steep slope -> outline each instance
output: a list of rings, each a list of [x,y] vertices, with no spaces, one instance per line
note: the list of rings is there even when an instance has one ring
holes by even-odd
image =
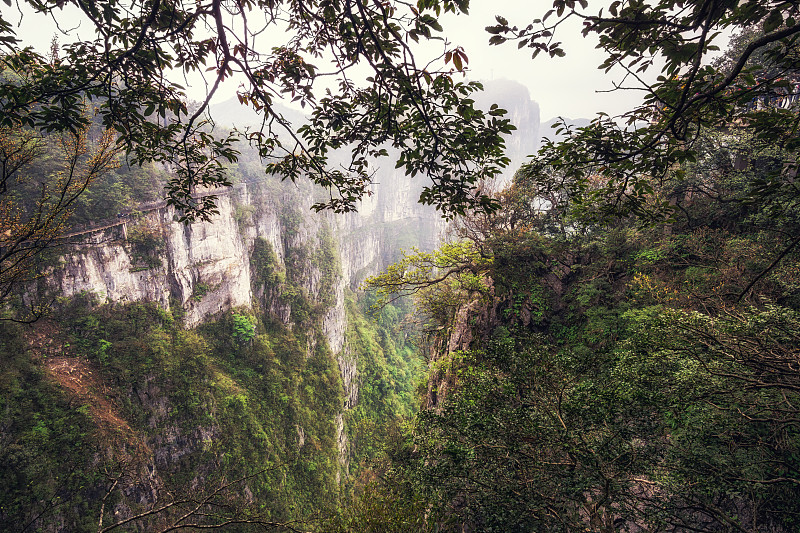
[[[242,181],[219,197],[219,213],[209,222],[185,226],[175,221],[174,209],[157,202],[69,235],[70,244],[23,297],[28,300],[54,299],[53,318],[34,323],[31,336],[13,325],[5,325],[0,352],[8,364],[0,376],[3,413],[0,417],[4,492],[0,493],[0,530],[16,531],[20,526],[49,531],[80,531],[132,517],[148,506],[166,505],[179,495],[210,494],[233,479],[247,478],[223,494],[231,513],[281,521],[306,516],[336,502],[339,486],[369,455],[379,423],[412,410],[414,381],[420,375],[413,348],[394,329],[402,315],[398,311],[379,325],[362,317],[366,305],[351,294],[363,278],[396,258],[399,246],[433,246],[442,225],[433,211],[417,207],[407,188],[376,186],[376,195],[361,213],[343,217],[310,212],[317,190],[268,178],[247,180],[252,161],[243,160],[235,170]],[[177,509],[131,522],[131,527],[149,531],[168,526]],[[74,454],[61,457],[51,436],[58,432],[70,440]]]

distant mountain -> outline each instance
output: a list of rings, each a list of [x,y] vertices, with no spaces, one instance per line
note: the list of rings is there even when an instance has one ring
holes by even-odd
[[[540,123],[540,109],[538,103],[532,100],[528,88],[518,82],[505,79],[498,80],[483,81],[484,91],[475,97],[476,104],[483,109],[488,109],[494,102],[508,111],[508,116],[517,129],[507,141],[507,155],[511,158],[511,162],[496,184],[501,187],[509,184],[516,170],[538,150]]]
[[[539,142],[539,146],[543,145],[543,140],[547,138],[554,141],[563,141],[566,137],[563,133],[558,135],[553,127],[557,122],[562,121],[562,117],[555,117],[542,124],[540,141]],[[568,125],[575,127],[584,127],[590,124],[591,120],[583,118],[574,119],[568,118],[563,118]]]
[[[221,103],[211,105],[209,111],[215,122],[221,126],[231,128],[235,126],[241,129],[248,127],[256,127],[261,125],[262,121],[262,116],[257,113],[252,107],[242,105],[235,96]],[[305,123],[307,119],[305,114],[301,112],[276,103],[273,108],[296,127]]]

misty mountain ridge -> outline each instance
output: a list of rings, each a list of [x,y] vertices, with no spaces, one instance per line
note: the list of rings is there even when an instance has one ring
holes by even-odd
[[[506,79],[496,79],[482,82],[485,91],[474,94],[477,108],[488,110],[493,103],[508,111],[508,117],[517,129],[507,140],[506,151],[511,161],[496,181],[496,187],[501,188],[509,184],[516,170],[538,151],[545,137],[556,140],[564,139],[564,135],[556,135],[552,127],[557,117],[541,124],[539,104],[531,97],[529,89],[517,81]],[[263,118],[252,108],[241,104],[236,96],[228,100],[210,106],[210,114],[219,125],[226,127],[260,127]],[[296,127],[307,122],[307,116],[303,112],[275,102],[273,109]],[[392,164],[384,164],[378,169],[375,176],[375,182],[385,182],[390,179],[399,179]],[[567,119],[570,125],[580,127],[590,124],[589,118]],[[333,156],[332,164],[343,163],[345,158]],[[415,181],[415,189],[429,182],[425,179]]]

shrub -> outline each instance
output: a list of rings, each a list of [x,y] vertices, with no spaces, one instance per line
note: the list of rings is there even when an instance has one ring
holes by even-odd
[[[250,316],[234,313],[232,314],[233,324],[233,338],[238,345],[242,345],[249,344],[254,339],[255,335],[256,326],[253,320]]]

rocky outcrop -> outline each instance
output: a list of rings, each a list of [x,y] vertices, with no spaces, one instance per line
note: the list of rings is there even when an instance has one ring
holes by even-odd
[[[317,250],[323,227],[332,231],[341,269],[338,283],[333,287],[321,287],[322,277],[317,264],[310,263],[304,277],[306,290],[315,298],[323,290],[333,290],[336,302],[327,312],[323,327],[334,354],[344,345],[345,314],[343,304],[343,287],[356,288],[364,277],[379,270],[396,252],[391,236],[393,225],[415,232],[412,245],[432,245],[441,225],[434,211],[420,207],[408,195],[409,189],[388,187],[383,190],[389,198],[379,204],[407,205],[402,214],[396,211],[385,213],[372,208],[367,216],[356,213],[343,216],[312,213],[313,190],[291,187],[269,180],[240,185],[220,196],[217,203],[219,213],[208,222],[200,222],[187,226],[176,221],[173,207],[161,206],[95,230],[70,236],[73,244],[43,279],[49,290],[63,296],[71,296],[87,290],[98,294],[102,300],[119,302],[154,301],[166,308],[178,304],[185,309],[185,325],[192,327],[224,310],[254,304],[257,298],[263,298],[268,309],[277,304],[267,294],[253,289],[250,256],[257,237],[270,243],[283,269],[287,253],[293,249]],[[275,315],[288,322],[289,309],[274,307]]]
[[[174,209],[163,204],[144,208],[139,213],[125,215],[94,230],[69,235],[72,243],[55,266],[41,278],[38,289],[68,297],[86,291],[96,294],[101,302],[151,301],[166,309],[181,307],[185,326],[194,327],[226,311],[239,307],[260,308],[292,329],[292,299],[284,297],[286,279],[291,271],[292,282],[311,302],[324,309],[319,325],[340,370],[345,393],[344,410],[357,405],[359,380],[356,359],[346,348],[347,317],[344,302],[346,288],[356,289],[365,277],[376,272],[398,257],[398,246],[432,248],[443,225],[433,209],[418,206],[415,191],[388,178],[364,204],[362,212],[345,215],[316,214],[310,209],[316,191],[309,186],[297,186],[271,179],[239,184],[218,197],[218,213],[209,221],[187,225],[177,222]],[[202,427],[186,431],[167,427],[151,445],[155,451],[154,464],[160,469],[212,441],[218,428]],[[130,392],[146,410],[150,427],[158,426],[169,408],[156,383],[147,382],[142,389]],[[342,474],[348,471],[349,447],[344,419],[340,412],[335,421],[336,439]],[[258,243],[269,251],[272,271],[281,272],[285,281],[269,283],[262,280],[264,268],[254,251]],[[315,335],[307,335],[309,354],[319,341]],[[298,426],[298,446],[305,445],[304,429]]]
[[[492,104],[496,104],[508,112],[506,116],[516,128],[513,134],[506,139],[506,153],[511,160],[509,164],[495,181],[494,188],[499,190],[511,183],[515,172],[523,164],[538,150],[540,142],[540,109],[538,103],[532,100],[528,89],[518,82],[506,79],[483,81],[485,91],[475,96],[476,104],[483,109],[488,109]]]
[[[143,301],[157,302],[165,308],[178,304],[186,309],[185,323],[190,327],[225,309],[251,304],[250,272],[245,243],[240,237],[233,215],[235,207],[230,196],[222,196],[218,203],[219,213],[212,221],[185,226],[173,220],[175,211],[169,207],[159,207],[146,212],[139,218],[130,217],[115,225],[71,237],[76,242],[61,259],[60,264],[47,272],[43,279],[49,289],[60,295],[71,296],[86,291],[97,293],[102,300],[118,302]]]

